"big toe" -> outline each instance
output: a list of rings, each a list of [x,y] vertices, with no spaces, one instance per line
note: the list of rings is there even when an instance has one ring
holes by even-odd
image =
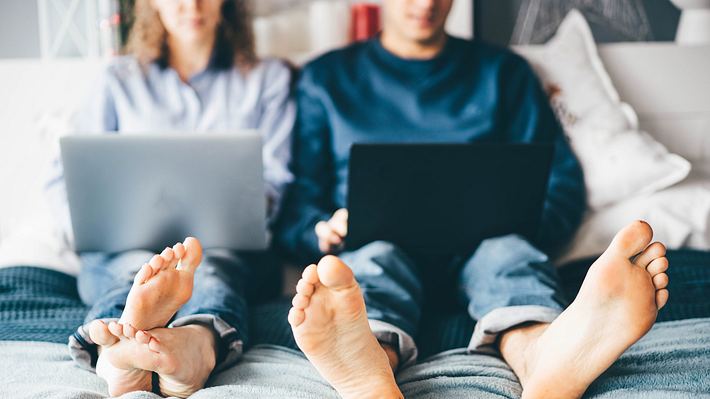
[[[180,268],[186,270],[194,271],[199,265],[201,261],[202,257],[203,250],[201,244],[198,239],[193,237],[189,237],[185,239],[183,245],[185,250],[185,254],[181,257],[180,262]]]
[[[329,255],[322,258],[318,264],[317,271],[320,282],[324,285],[330,288],[346,288],[356,284],[352,270],[338,258],[331,255]]]
[[[628,225],[617,233],[606,252],[630,258],[640,253],[649,245],[653,236],[653,231],[649,224],[644,221],[638,220]]]
[[[107,325],[103,321],[99,320],[94,320],[89,327],[89,334],[93,342],[98,345],[103,346],[108,346],[112,345],[117,342],[119,338],[113,335],[109,330]]]

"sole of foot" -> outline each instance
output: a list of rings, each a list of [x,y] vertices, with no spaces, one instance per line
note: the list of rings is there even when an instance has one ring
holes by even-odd
[[[334,256],[326,256],[317,265],[311,265],[307,267],[297,285],[297,292],[292,301],[293,306],[288,316],[297,344],[320,374],[328,381],[343,398],[403,398],[396,384],[387,355],[371,331],[368,321],[363,296],[350,268]]]
[[[537,338],[526,350],[525,376],[521,377],[524,389],[523,398],[580,398],[591,383],[608,368],[633,344],[645,335],[654,323],[659,309],[666,304],[669,294],[666,288],[668,284],[666,250],[661,243],[651,243],[653,233],[651,227],[643,221],[637,221],[624,228],[617,234],[604,254],[591,266],[575,300],[556,320],[539,333]]]
[[[99,355],[96,366],[96,374],[107,382],[108,392],[111,397],[120,396],[129,392],[144,391],[150,392],[152,388],[152,372],[135,367],[129,362],[123,359],[135,354],[127,340],[121,339],[122,333],[117,337],[111,330],[121,328],[116,322],[106,325],[102,320],[96,320],[90,324],[90,336],[94,343],[100,346]]]
[[[159,328],[148,331],[138,330],[131,326],[112,322],[100,333],[106,337],[105,343],[109,345],[101,352],[109,373],[106,377],[110,387],[118,386],[122,383],[129,388],[109,390],[111,395],[120,394],[137,390],[152,390],[152,372],[157,373],[160,393],[167,397],[186,398],[203,388],[216,364],[216,350],[214,333],[206,327],[199,325],[190,325],[173,328]],[[137,385],[129,379],[138,377],[140,372],[141,389],[133,389]],[[133,374],[116,372],[130,369]]]
[[[144,264],[135,277],[133,285],[128,295],[125,307],[119,323],[126,325],[130,325],[139,330],[149,330],[160,327],[165,327],[180,307],[188,301],[192,294],[194,274],[202,259],[202,248],[199,240],[188,236],[183,243],[178,243],[171,248],[167,248],[160,254],[153,257],[148,263]]]

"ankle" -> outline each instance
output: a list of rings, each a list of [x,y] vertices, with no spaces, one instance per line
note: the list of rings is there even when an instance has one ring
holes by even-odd
[[[514,372],[520,381],[521,385],[525,386],[533,370],[537,355],[537,341],[550,324],[546,323],[537,323],[530,325],[524,325],[507,331],[501,334],[498,341],[500,354]]]
[[[564,388],[570,384],[566,384],[560,379],[558,384],[551,385],[548,383],[539,383],[538,380],[533,377],[526,386],[523,387],[523,391],[521,399],[562,399],[581,398],[585,391],[580,391],[566,389]]]
[[[213,329],[201,324],[189,324],[178,328],[183,328],[188,329],[194,332],[197,341],[195,343],[203,347],[203,352],[208,359],[215,363],[218,356],[218,338],[216,333]]]
[[[365,386],[361,384],[350,389],[339,389],[338,393],[345,399],[355,398],[360,399],[400,399],[404,398],[396,383],[396,382],[393,376],[392,378],[384,378],[380,380],[376,378],[369,379],[367,385]]]

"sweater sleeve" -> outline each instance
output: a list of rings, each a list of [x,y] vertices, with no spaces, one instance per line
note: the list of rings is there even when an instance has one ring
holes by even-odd
[[[586,193],[582,169],[565,136],[562,128],[550,106],[548,98],[532,70],[524,60],[516,56],[503,70],[501,78],[505,80],[503,92],[504,112],[501,118],[509,136],[523,142],[549,143],[554,145],[554,152],[540,227],[535,242],[544,252],[551,253],[559,249],[571,240],[581,221],[586,208]]]
[[[297,260],[309,262],[321,256],[315,231],[315,226],[319,221],[328,220],[335,210],[335,205],[333,200],[334,170],[330,146],[330,128],[327,113],[323,103],[317,94],[319,86],[313,81],[314,72],[306,67],[297,85],[296,91],[297,117],[293,135],[291,169],[295,179],[287,188],[281,213],[274,230],[277,244]]]

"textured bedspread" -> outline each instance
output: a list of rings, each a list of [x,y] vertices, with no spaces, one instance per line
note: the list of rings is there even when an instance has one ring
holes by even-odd
[[[586,398],[641,398],[645,399],[710,398],[710,319],[692,319],[681,321],[658,323],[649,334],[626,352],[588,391]],[[247,352],[242,361],[235,366],[213,377],[206,388],[191,397],[199,398],[338,398],[299,352],[280,347],[260,345]],[[34,342],[0,342],[0,374],[4,383],[0,387],[0,398],[99,398],[105,396],[106,388],[102,381],[92,373],[79,369],[73,365],[64,345]],[[399,373],[398,380],[406,398],[519,398],[522,390],[512,372],[499,358],[485,355],[468,355],[462,350],[453,350],[427,359],[414,366]],[[157,395],[144,392],[125,395],[122,398],[159,399]]]
[[[30,267],[0,269],[0,378],[0,398],[87,398],[104,397],[106,386],[96,376],[73,365],[65,347],[66,339],[82,321],[87,310],[78,298],[75,279],[62,273]],[[668,255],[670,262],[670,302],[659,314],[659,322],[649,334],[634,346],[588,390],[588,397],[611,398],[710,398],[710,253],[695,251],[671,251]],[[467,346],[474,323],[464,312],[453,310],[425,317],[425,328],[418,338],[422,362],[400,373],[398,379],[407,398],[474,397],[478,398],[519,397],[521,388],[511,370],[498,358],[485,355],[467,355],[461,350],[453,350],[431,357],[434,353]],[[290,300],[286,298],[252,308],[251,319],[254,346],[237,366],[213,377],[208,387],[192,397],[198,398],[327,398],[336,396],[299,352],[289,349],[296,347],[285,319]],[[574,296],[591,261],[582,261],[564,268],[560,273],[568,296]],[[136,393],[123,397],[157,399],[156,394]]]

